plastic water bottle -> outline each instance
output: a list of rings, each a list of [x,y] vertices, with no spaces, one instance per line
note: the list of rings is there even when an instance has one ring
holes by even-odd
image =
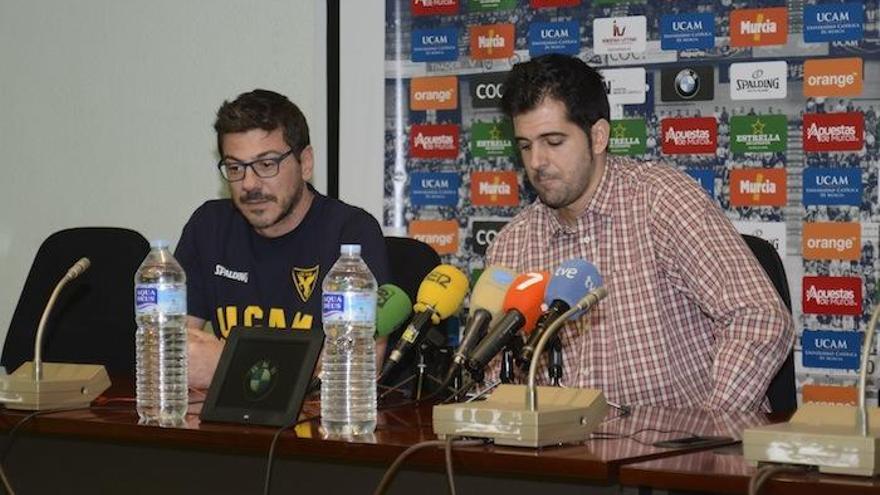
[[[135,312],[137,325],[136,340],[136,407],[141,424],[158,424],[162,426],[182,426],[188,405],[186,330],[186,277],[182,268],[168,249],[168,242],[155,240],[151,245],[151,250],[135,274]]]
[[[363,435],[372,433],[376,425],[376,368],[374,339],[377,297],[377,283],[369,268],[360,256],[360,245],[342,245],[340,257],[327,274],[323,282],[322,315],[325,338],[322,357],[321,424],[328,435]]]

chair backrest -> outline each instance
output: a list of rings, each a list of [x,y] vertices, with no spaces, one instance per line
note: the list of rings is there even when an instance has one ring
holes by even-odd
[[[41,245],[35,257],[11,321],[0,361],[10,373],[24,362],[33,359],[34,341],[39,320],[52,291],[71,265],[83,256],[91,260],[91,267],[62,290],[50,315],[43,339],[43,360],[50,362],[101,363],[113,374],[134,374],[134,334],[136,326],[134,318],[134,273],[149,251],[149,242],[137,231],[121,228],[84,227],[63,230],[50,235]]]
[[[441,258],[432,247],[425,243],[413,238],[397,237],[385,237],[386,246],[391,272],[391,282],[401,288],[410,296],[411,300],[415,301],[419,286],[424,278],[432,269],[441,264]]]
[[[791,297],[783,263],[776,250],[768,241],[751,235],[741,235],[746,243],[756,257],[776,289],[787,308],[791,313]],[[782,366],[772,380],[767,391],[767,396],[773,412],[787,412],[794,411],[797,407],[795,376],[794,355],[792,350],[787,357]]]

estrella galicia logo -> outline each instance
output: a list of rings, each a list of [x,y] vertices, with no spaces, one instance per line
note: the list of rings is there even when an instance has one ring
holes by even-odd
[[[475,108],[495,108],[500,107],[501,98],[503,95],[503,86],[507,73],[505,72],[498,72],[475,75],[470,78],[470,87],[471,105]]]
[[[857,370],[860,365],[861,343],[863,333],[858,331],[816,331],[804,330],[802,334],[803,366],[809,367]]]
[[[847,41],[854,40],[862,40],[864,32],[864,12],[862,3],[830,4],[809,5],[805,6],[803,33],[805,42]]]
[[[697,49],[708,50],[713,48],[715,43],[715,19],[713,14],[693,14],[665,15],[661,17],[661,50],[682,50]]]
[[[500,220],[496,221],[490,220],[483,221],[475,219],[472,223],[472,248],[474,253],[481,256],[485,255],[488,248],[502,228],[507,224],[506,220]]]
[[[251,366],[246,373],[244,380],[244,395],[247,400],[254,402],[262,400],[268,396],[275,387],[277,381],[278,368],[277,364],[268,359],[261,359]]]
[[[576,55],[580,49],[579,36],[579,29],[577,21],[567,21],[565,22],[537,22],[530,25],[528,37],[529,49],[530,56],[534,57],[550,53],[559,53],[572,55]]]
[[[411,36],[411,58],[413,62],[429,62],[454,61],[458,59],[458,34],[459,30],[456,28],[439,28],[435,29],[421,29],[413,30]]]
[[[861,169],[855,168],[841,168],[809,167],[803,171],[803,205],[841,205],[860,206],[862,199],[862,184]]]
[[[667,69],[661,70],[661,101],[705,101],[714,99],[714,68],[710,66],[690,66]]]
[[[456,206],[459,201],[459,189],[461,185],[461,176],[455,172],[415,172],[410,175],[410,199],[413,206]]]
[[[714,198],[715,176],[714,170],[710,169],[704,169],[690,168],[686,169],[686,173],[700,184],[703,189],[707,192],[710,198]]]

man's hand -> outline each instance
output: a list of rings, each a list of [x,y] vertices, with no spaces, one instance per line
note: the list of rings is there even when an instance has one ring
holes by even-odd
[[[188,364],[188,382],[190,387],[195,389],[204,390],[209,387],[225,343],[206,331],[189,328],[187,338]]]

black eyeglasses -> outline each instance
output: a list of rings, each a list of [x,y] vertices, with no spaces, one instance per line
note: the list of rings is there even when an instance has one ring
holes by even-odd
[[[257,176],[261,178],[271,178],[278,174],[281,162],[293,153],[293,148],[276,157],[265,157],[249,162],[228,161],[223,158],[217,165],[224,179],[229,182],[234,182],[243,180],[245,176],[247,167],[250,167]]]

